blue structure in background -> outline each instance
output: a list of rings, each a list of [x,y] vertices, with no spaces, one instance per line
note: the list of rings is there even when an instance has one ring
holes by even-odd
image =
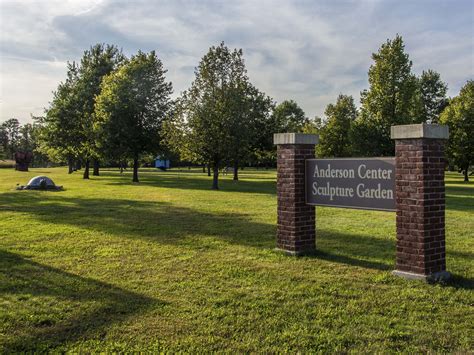
[[[166,169],[170,168],[170,161],[166,159],[163,159],[159,156],[158,155],[155,159],[155,167],[162,170],[166,170]]]

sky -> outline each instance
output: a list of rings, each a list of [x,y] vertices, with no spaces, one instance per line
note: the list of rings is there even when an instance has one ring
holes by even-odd
[[[23,123],[31,121],[31,115],[41,116],[51,100],[53,90],[66,78],[66,61],[79,61],[84,50],[96,43],[116,44],[128,56],[137,52],[155,50],[167,70],[167,79],[173,83],[174,98],[189,87],[194,78],[194,69],[210,47],[224,41],[230,48],[242,48],[249,77],[254,85],[278,102],[292,98],[302,107],[308,117],[323,116],[325,107],[336,100],[339,93],[353,95],[357,104],[360,99],[360,91],[368,88],[367,72],[372,62],[371,55],[388,39],[394,38],[397,33],[403,37],[406,51],[413,63],[412,71],[419,76],[423,70],[434,69],[448,85],[448,96],[456,96],[467,80],[474,79],[474,0],[397,0],[393,1],[335,0],[331,1],[251,0],[247,1],[177,0],[126,0],[0,0],[0,121],[15,117]]]

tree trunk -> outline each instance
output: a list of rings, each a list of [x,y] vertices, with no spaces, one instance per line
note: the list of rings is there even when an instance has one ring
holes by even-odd
[[[204,163],[203,168],[203,173],[206,173],[206,166]]]
[[[207,164],[207,174],[209,178],[211,175],[211,171],[210,164]]]
[[[216,190],[220,189],[218,187],[218,184],[219,168],[218,164],[214,164],[213,169],[213,177],[212,190]]]
[[[76,165],[75,167],[76,171],[79,170],[81,170],[82,164],[80,159],[77,159],[76,161]]]
[[[97,176],[101,175],[99,173],[100,164],[99,166],[99,161],[96,159],[94,159],[93,164],[93,176]]]
[[[68,174],[72,174],[74,170],[73,158],[72,160],[72,158],[68,158]]]
[[[135,157],[133,163],[133,182],[139,182],[138,175],[138,157]]]
[[[83,177],[83,179],[89,179],[89,169],[90,163],[89,159],[86,159],[85,163],[85,167]]]
[[[464,182],[469,182],[468,172],[469,168],[469,165],[467,165],[464,170]]]
[[[234,168],[233,175],[233,179],[234,181],[238,181],[238,162],[237,159],[234,163],[233,170]]]

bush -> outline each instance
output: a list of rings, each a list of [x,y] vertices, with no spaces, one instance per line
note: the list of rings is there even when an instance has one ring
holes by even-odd
[[[0,159],[0,168],[14,168],[15,166],[15,161],[13,160],[6,160]]]

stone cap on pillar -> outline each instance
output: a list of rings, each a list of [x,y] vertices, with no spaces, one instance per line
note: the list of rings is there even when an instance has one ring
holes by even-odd
[[[400,139],[415,139],[419,138],[442,139],[449,139],[449,131],[448,126],[444,125],[431,124],[421,123],[422,124],[401,125],[391,126],[391,138],[395,140]]]
[[[319,140],[319,136],[315,134],[295,133],[275,133],[273,136],[273,141],[274,145],[294,144],[309,145],[314,145],[318,144]]]

